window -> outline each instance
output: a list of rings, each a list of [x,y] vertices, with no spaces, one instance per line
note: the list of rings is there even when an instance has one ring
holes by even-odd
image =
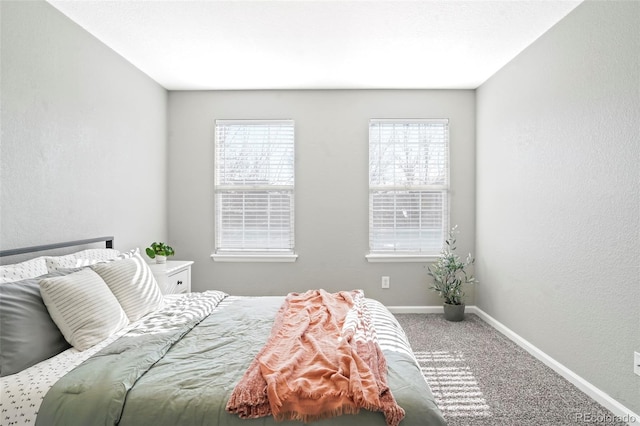
[[[215,247],[214,260],[235,259],[286,259],[288,254],[294,261],[294,123],[290,120],[216,120],[215,133]]]
[[[370,120],[369,129],[369,234],[370,248],[369,261],[422,259],[426,256],[435,256],[441,251],[448,227],[449,145],[448,120],[376,120]]]

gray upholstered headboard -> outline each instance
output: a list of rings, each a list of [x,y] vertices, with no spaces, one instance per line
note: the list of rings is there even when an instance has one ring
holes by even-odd
[[[0,250],[0,257],[11,256],[42,251],[75,246],[80,246],[94,243],[103,242],[105,243],[105,248],[113,248],[114,240],[114,236],[108,236],[104,237],[100,237],[81,240],[72,241],[36,246],[27,247],[3,250]]]

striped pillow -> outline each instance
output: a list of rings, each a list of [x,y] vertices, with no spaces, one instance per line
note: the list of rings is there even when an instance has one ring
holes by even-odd
[[[51,317],[58,327],[67,341],[78,350],[82,351],[100,342],[125,326],[129,323],[126,315],[116,298],[98,274],[88,268],[65,276],[42,279],[39,283],[42,297]]]
[[[103,263],[90,266],[94,271],[102,277],[118,300],[131,322],[135,321],[160,307],[163,302],[163,297],[151,269],[138,253],[128,259],[123,259],[108,263]]]

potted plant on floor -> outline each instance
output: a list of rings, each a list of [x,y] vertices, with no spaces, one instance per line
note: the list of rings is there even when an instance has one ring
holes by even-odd
[[[162,242],[153,242],[150,247],[145,248],[146,253],[151,259],[155,259],[157,263],[161,264],[166,263],[167,256],[172,256],[176,253],[173,248]]]
[[[456,240],[457,226],[454,226],[449,232],[445,245],[441,253],[436,262],[429,266],[428,273],[433,279],[433,283],[430,288],[438,293],[444,300],[444,315],[446,320],[453,321],[459,321],[463,320],[465,307],[463,285],[477,283],[478,281],[471,275],[467,273],[466,269],[469,265],[473,264],[475,260],[470,253],[464,261],[455,253],[456,247]]]

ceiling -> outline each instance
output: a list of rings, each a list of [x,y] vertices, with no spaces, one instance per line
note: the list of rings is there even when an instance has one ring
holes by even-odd
[[[475,89],[577,6],[582,0],[488,0],[361,1],[317,0],[204,1],[100,0],[48,0],[52,5],[167,89],[171,90],[300,89]]]

